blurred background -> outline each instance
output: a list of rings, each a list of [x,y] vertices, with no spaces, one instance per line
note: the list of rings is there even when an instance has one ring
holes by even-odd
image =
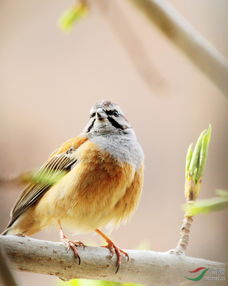
[[[32,0],[0,0],[0,87],[1,101],[0,172],[1,176],[16,175],[22,172],[39,167],[54,149],[67,139],[79,134],[87,123],[89,110],[94,103],[102,99],[109,99],[119,104],[134,128],[145,152],[146,161],[145,178],[145,186],[139,207],[130,222],[112,233],[111,237],[122,248],[136,249],[143,241],[149,243],[151,249],[157,251],[166,251],[176,246],[183,215],[181,207],[184,201],[184,168],[186,151],[190,143],[195,141],[202,130],[212,123],[213,133],[200,198],[207,198],[213,196],[216,188],[228,189],[227,166],[227,142],[228,138],[227,125],[227,99],[213,83],[208,80],[180,51],[153,26],[128,2],[118,0],[117,3],[129,25],[137,37],[150,63],[153,76],[149,78],[149,84],[142,78],[121,39],[109,24],[103,13],[97,8],[91,10],[88,15],[77,23],[70,34],[63,33],[56,24],[60,15],[73,2],[60,0],[48,0],[44,1]],[[228,4],[226,0],[170,0],[169,2],[206,38],[226,57],[228,56]],[[227,258],[227,211],[203,215],[199,215],[194,220],[187,255],[225,262]],[[1,189],[0,210],[0,232],[4,229],[9,219],[9,213],[21,189]],[[40,275],[18,272],[17,276],[22,286],[34,285],[55,285],[58,278]],[[49,228],[35,237],[59,241],[59,236],[57,230]],[[78,236],[85,244],[95,240],[98,246],[104,243],[93,234]]]

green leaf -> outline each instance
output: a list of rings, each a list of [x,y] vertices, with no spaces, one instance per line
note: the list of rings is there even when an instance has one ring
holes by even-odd
[[[119,284],[119,286],[145,286],[142,284],[128,283],[121,283],[123,284]]]
[[[190,143],[189,149],[188,147],[186,158],[185,173],[186,179],[187,177],[189,172],[189,168],[192,158],[193,150],[192,145],[193,147],[193,142],[191,145]]]
[[[141,284],[129,283],[122,283],[118,282],[104,281],[93,280],[77,279],[72,279],[72,280],[64,282],[61,281],[57,284],[60,286],[145,286]]]
[[[77,3],[79,4],[75,5],[71,8],[63,13],[64,14],[60,17],[58,22],[60,27],[63,31],[65,31],[69,32],[72,28],[74,24],[87,14],[88,10],[88,7],[83,3]]]
[[[212,129],[210,124],[209,127],[206,132],[202,139],[200,154],[199,162],[199,166],[196,178],[197,183],[198,181],[202,176],[203,171],[206,163],[208,152],[209,143],[211,138],[211,133]]]
[[[186,215],[191,216],[197,215],[203,213],[208,213],[221,210],[226,209],[228,208],[228,195],[225,196],[217,197],[201,200],[198,201],[191,204],[188,204],[188,203],[183,206],[183,208],[186,212]]]
[[[59,286],[125,286],[125,283],[122,284],[122,283],[106,281],[91,280],[83,279],[72,279],[72,280],[64,282],[61,281],[59,284]],[[132,286],[134,285],[134,286],[139,284],[132,284]]]
[[[66,173],[67,172],[61,171],[56,171],[58,170],[53,171],[47,170],[38,170],[40,171],[35,171],[27,173],[24,177],[23,179],[26,181],[36,183],[43,185],[53,185],[59,181]]]

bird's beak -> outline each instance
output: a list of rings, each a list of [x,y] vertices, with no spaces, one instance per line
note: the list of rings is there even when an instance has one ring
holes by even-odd
[[[97,109],[96,115],[96,119],[101,120],[103,120],[107,118],[107,115],[102,108],[98,108],[100,109]]]

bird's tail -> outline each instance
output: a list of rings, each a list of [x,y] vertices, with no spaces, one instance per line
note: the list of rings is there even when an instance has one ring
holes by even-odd
[[[15,234],[15,230],[14,232],[13,229],[11,227],[7,227],[1,234],[0,232],[0,235],[4,235]]]
[[[9,230],[10,229],[6,229],[0,234],[3,235],[7,235]]]

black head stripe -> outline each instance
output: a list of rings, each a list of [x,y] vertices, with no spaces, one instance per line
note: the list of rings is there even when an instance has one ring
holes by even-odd
[[[108,119],[111,124],[116,128],[123,130],[126,129],[121,125],[116,121],[116,120],[109,116]]]
[[[94,119],[91,124],[88,128],[86,132],[89,133],[92,128],[94,125],[96,119]]]
[[[105,110],[105,111],[108,116],[112,116],[119,117],[119,112],[115,109],[113,110]]]

